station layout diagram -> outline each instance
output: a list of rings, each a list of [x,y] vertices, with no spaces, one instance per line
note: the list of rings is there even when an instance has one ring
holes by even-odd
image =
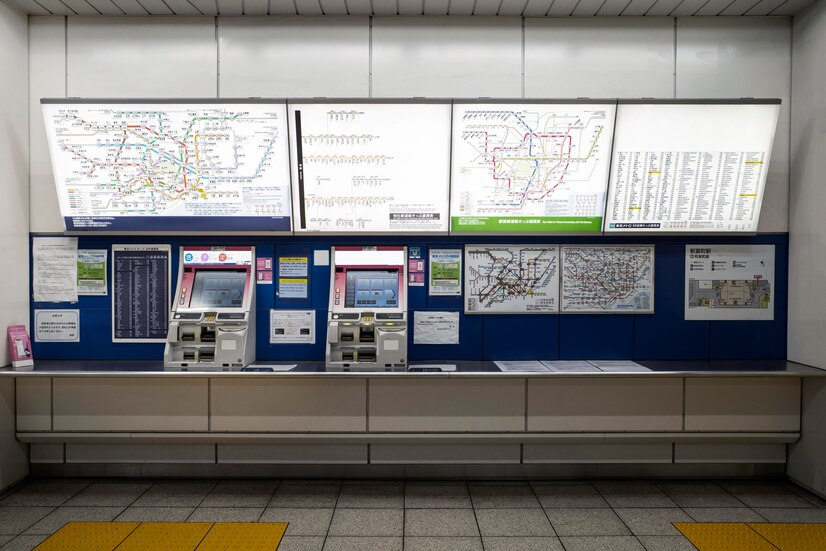
[[[167,217],[186,218],[176,226],[170,226],[159,220],[153,229],[162,229],[208,229],[209,223],[200,224],[191,217],[231,217],[248,226],[233,229],[290,230],[290,191],[285,104],[44,104],[43,108],[61,208],[69,229],[133,229],[121,226],[128,217]],[[260,220],[250,222],[249,217],[280,220],[282,228]]]
[[[689,304],[701,308],[768,308],[770,304],[771,292],[771,285],[769,281],[759,279],[745,280],[705,280],[689,279]]]
[[[465,313],[546,313],[558,311],[559,277],[559,247],[540,245],[505,245],[501,246],[469,245],[465,247]]]
[[[563,312],[650,313],[654,311],[654,245],[620,246],[562,246],[561,306]]]
[[[615,106],[598,104],[493,104],[454,104],[453,155],[451,201],[451,230],[470,232],[600,232],[606,195]]]

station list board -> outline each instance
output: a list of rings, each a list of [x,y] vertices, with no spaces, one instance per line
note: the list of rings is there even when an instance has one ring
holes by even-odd
[[[113,342],[166,342],[170,305],[170,269],[171,247],[167,245],[113,245],[112,279],[113,285],[112,309],[113,323]]]
[[[649,104],[620,104],[618,109],[605,232],[755,232],[757,228],[779,109],[779,103],[721,104],[694,103],[690,104],[661,103]]]

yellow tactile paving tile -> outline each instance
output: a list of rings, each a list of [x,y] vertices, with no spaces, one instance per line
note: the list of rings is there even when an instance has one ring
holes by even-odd
[[[749,523],[748,526],[782,551],[823,551],[826,547],[826,524],[789,524],[767,523]]]
[[[140,524],[128,538],[116,547],[117,551],[193,551],[202,541],[207,534],[213,528],[213,523],[171,523],[148,522]]]
[[[700,551],[777,551],[777,548],[744,523],[674,523],[675,527]]]
[[[122,542],[138,527],[140,523],[134,522],[70,522],[34,549],[38,551],[112,551]]]
[[[275,551],[280,543],[287,527],[287,523],[216,523],[212,529],[197,548],[197,551]]]

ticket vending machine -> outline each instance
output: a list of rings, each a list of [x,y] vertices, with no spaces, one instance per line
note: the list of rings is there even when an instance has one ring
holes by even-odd
[[[407,291],[406,246],[340,246],[332,248],[331,279],[326,354],[327,371],[403,371],[407,369]]]
[[[254,361],[255,349],[255,247],[245,246],[210,247],[200,246],[181,246],[176,294],[172,309],[164,357],[165,370],[174,371],[228,371],[241,369]]]

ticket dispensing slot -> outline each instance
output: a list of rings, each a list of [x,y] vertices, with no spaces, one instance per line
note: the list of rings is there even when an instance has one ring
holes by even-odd
[[[255,339],[254,325],[255,321],[254,294],[255,293],[254,247],[185,247],[181,250],[178,282],[164,356],[165,369],[170,370],[226,370],[240,369],[254,361]]]
[[[349,371],[367,370],[378,371],[407,370],[407,291],[406,246],[383,246],[375,247],[345,246],[332,248],[330,307],[329,311],[326,360],[328,370]]]

